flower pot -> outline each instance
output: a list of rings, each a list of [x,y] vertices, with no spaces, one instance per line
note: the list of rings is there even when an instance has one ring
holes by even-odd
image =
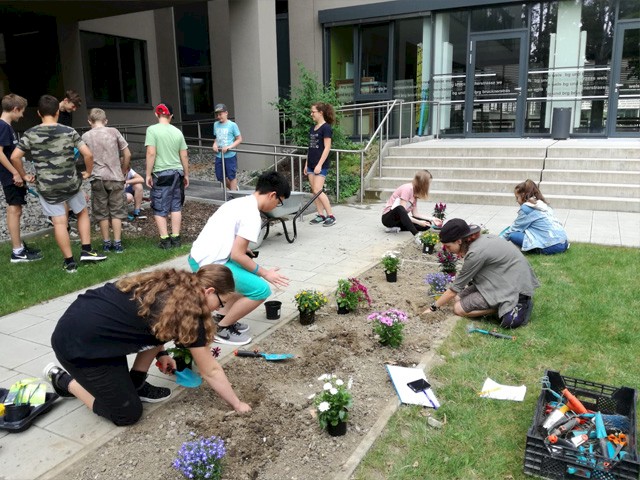
[[[174,358],[174,359],[176,363],[176,371],[182,371],[186,369],[190,369],[191,368],[191,364],[187,364],[183,358]]]
[[[433,254],[434,252],[434,245],[423,244],[423,247],[422,252],[425,254]]]
[[[344,306],[338,306],[337,311],[338,314],[342,314],[341,315],[350,313],[350,309],[348,307]]]
[[[315,321],[315,311],[300,311],[300,323],[303,325],[309,325],[314,323]]]
[[[392,283],[397,282],[397,271],[393,272],[385,272],[387,282],[391,282]]]
[[[18,404],[20,405],[12,404],[6,405],[5,407],[4,422],[16,422],[20,421],[24,419],[29,415],[30,411],[30,406],[29,402],[24,404]]]
[[[342,436],[346,434],[347,430],[347,423],[345,422],[339,422],[338,424],[334,426],[329,423],[328,425],[327,423],[327,431],[330,435],[335,437],[338,436]]]
[[[278,301],[268,301],[264,303],[266,311],[266,318],[270,320],[276,320],[280,318],[281,312],[281,308],[282,302]]]

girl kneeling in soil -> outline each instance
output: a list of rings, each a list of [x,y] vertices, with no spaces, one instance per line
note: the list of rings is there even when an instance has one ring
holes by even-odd
[[[428,196],[430,184],[432,177],[431,173],[427,170],[420,170],[415,175],[411,183],[404,184],[397,188],[388,200],[382,215],[382,222],[388,233],[397,233],[400,231],[409,231],[415,236],[421,231],[428,230],[432,225],[441,226],[443,221],[434,217],[425,217],[420,215],[417,208],[418,199],[426,200]]]
[[[86,292],[78,297],[61,317],[52,335],[51,343],[57,358],[66,371],[52,363],[45,367],[44,374],[59,395],[78,398],[97,414],[110,420],[117,426],[129,425],[138,421],[142,414],[142,402],[157,402],[167,399],[171,393],[170,389],[153,386],[146,382],[147,372],[156,357],[162,371],[167,373],[176,369],[175,361],[164,351],[164,343],[171,340],[188,347],[200,370],[200,374],[223,399],[238,412],[249,412],[251,407],[238,399],[221,367],[210,353],[209,346],[213,339],[215,329],[210,314],[223,306],[223,297],[234,291],[234,282],[230,269],[221,265],[206,265],[196,273],[172,269],[137,274]],[[138,352],[130,372],[126,355]]]
[[[501,321],[501,327],[514,328],[528,323],[533,306],[534,289],[540,285],[528,262],[521,252],[512,244],[499,237],[491,235],[482,235],[478,226],[467,224],[463,219],[452,219],[445,223],[440,233],[440,240],[446,250],[465,258],[461,271],[457,274],[451,287],[423,313],[427,314],[436,311],[455,298],[454,314],[464,317],[478,317],[497,314]]]
[[[556,218],[552,209],[547,205],[546,200],[537,186],[532,180],[528,179],[515,187],[514,192],[516,200],[520,207],[517,217],[513,224],[500,235],[513,243],[527,253],[538,253],[547,255],[565,252],[569,246],[566,233],[562,225]]]

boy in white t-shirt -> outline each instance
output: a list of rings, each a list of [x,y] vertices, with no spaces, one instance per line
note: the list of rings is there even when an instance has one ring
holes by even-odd
[[[220,320],[215,338],[216,342],[233,345],[245,345],[251,341],[251,337],[246,333],[249,327],[237,321],[257,308],[270,296],[271,290],[267,282],[277,286],[288,287],[288,278],[278,272],[279,268],[267,269],[260,266],[247,254],[249,243],[257,241],[262,223],[260,212],[268,212],[283,204],[283,200],[290,197],[291,188],[287,180],[281,173],[270,171],[263,174],[259,177],[254,194],[227,201],[212,215],[192,246],[189,263],[192,270],[196,271],[202,266],[215,263],[227,266],[232,272],[235,283],[236,293],[226,304],[224,317]]]

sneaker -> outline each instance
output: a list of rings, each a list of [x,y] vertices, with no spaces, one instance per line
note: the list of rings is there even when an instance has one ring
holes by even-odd
[[[328,227],[333,226],[336,222],[336,220],[334,216],[333,215],[328,217],[327,217],[323,223],[323,227]]]
[[[92,251],[81,251],[80,260],[81,262],[85,262],[90,261],[88,262],[102,261],[107,259],[107,256],[98,253],[94,250],[90,250]]]
[[[68,273],[76,273],[77,271],[77,265],[75,261],[72,261],[68,263],[66,262],[67,261],[63,262],[63,269]]]
[[[25,246],[19,254],[11,253],[11,263],[31,262],[34,261],[41,260],[43,257],[41,253],[37,252],[29,251]]]
[[[398,233],[402,230],[401,229],[400,227],[387,227],[386,229],[385,227],[385,232],[388,233]]]
[[[171,396],[171,391],[169,388],[161,387],[154,386],[145,381],[142,385],[137,391],[140,399],[142,402],[153,403],[157,403],[163,401],[167,399]]]
[[[316,217],[309,222],[310,224],[314,225],[322,223],[324,223],[326,219],[326,217],[322,215],[317,214]]]
[[[250,328],[251,327],[247,324],[240,322],[236,322],[234,325],[236,330],[241,333],[247,332]],[[224,315],[216,314],[213,317],[215,323],[218,324],[224,317]]]
[[[239,345],[237,346],[245,345],[251,342],[252,338],[245,333],[239,332],[234,324],[227,327],[221,328],[218,329],[214,337],[214,342],[225,344],[234,345]]]
[[[41,250],[36,248],[33,248],[27,245],[27,243],[23,241],[23,246],[26,251],[30,253],[37,254],[41,253]]]
[[[125,252],[121,242],[117,242],[113,244],[112,251],[118,254]]]
[[[79,240],[79,235],[75,229],[72,228],[68,230],[69,238],[74,241]]]
[[[52,362],[46,365],[43,370],[43,378],[51,384],[54,390],[59,396],[64,397],[74,397],[67,389],[62,387],[59,383],[60,379],[65,375],[69,375],[66,371]]]
[[[420,232],[414,236],[414,243],[419,246],[422,246],[422,242],[420,238]]]
[[[112,247],[112,245],[111,241],[103,241],[103,252],[107,252],[111,251]]]
[[[159,248],[164,249],[170,249],[172,248],[172,244],[170,236],[166,238],[161,238],[159,243],[158,246]]]
[[[68,221],[70,222],[72,221],[77,222],[77,213],[76,215],[73,211],[69,210],[68,215]]]
[[[177,248],[182,246],[180,234],[176,236],[170,236],[170,239],[172,247]]]

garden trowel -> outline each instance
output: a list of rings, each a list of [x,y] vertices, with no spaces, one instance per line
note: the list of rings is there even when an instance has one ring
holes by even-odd
[[[186,368],[181,371],[175,371],[176,379],[176,383],[184,387],[190,388],[194,388],[198,387],[202,383],[202,379],[199,375],[189,368]]]
[[[266,360],[271,361],[277,361],[289,359],[294,358],[294,354],[272,354],[263,352],[259,352],[258,350],[251,351],[245,350],[235,350],[234,355],[241,357],[262,357]]]

